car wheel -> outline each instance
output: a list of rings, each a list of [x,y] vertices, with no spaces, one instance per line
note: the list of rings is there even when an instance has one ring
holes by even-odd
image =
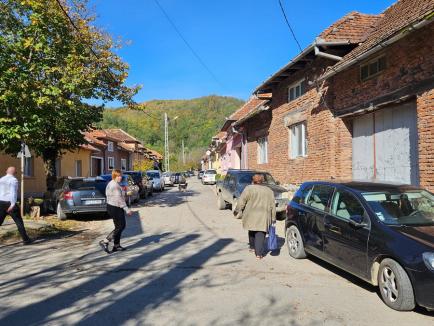
[[[57,214],[57,218],[60,220],[66,220],[67,218],[67,216],[63,211],[61,207],[60,201],[57,205],[56,214]]]
[[[387,258],[382,261],[379,268],[378,279],[378,283],[382,300],[391,308],[400,311],[409,311],[415,309],[415,301],[413,289],[411,282],[407,274],[400,264],[392,259]]]
[[[217,200],[217,205],[219,210],[225,210],[227,206],[227,205],[226,201],[224,201],[221,195],[222,194],[219,194]]]
[[[290,256],[296,259],[299,259],[306,258],[306,253],[304,249],[304,246],[302,238],[299,230],[295,225],[291,225],[286,231],[286,241],[288,249]]]

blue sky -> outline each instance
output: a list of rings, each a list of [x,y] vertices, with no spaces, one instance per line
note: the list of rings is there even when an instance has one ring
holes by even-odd
[[[97,24],[115,37],[119,36],[132,43],[119,51],[122,58],[130,64],[130,76],[127,84],[142,84],[143,88],[134,99],[139,102],[155,99],[187,99],[213,94],[232,96],[247,99],[256,86],[300,52],[286,25],[280,9],[278,0],[158,0],[184,36],[217,78],[218,82],[205,70],[176,33],[153,0],[90,0],[98,16]],[[283,0],[288,18],[302,47],[306,47],[323,30],[342,16],[352,11],[375,14],[381,12],[392,4],[394,0],[355,0],[351,1],[339,0],[319,0],[303,1]],[[117,102],[109,105],[116,106]]]

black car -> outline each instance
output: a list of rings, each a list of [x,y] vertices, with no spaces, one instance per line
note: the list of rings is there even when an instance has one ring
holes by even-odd
[[[149,196],[152,196],[153,192],[153,186],[152,182],[149,178],[145,172],[137,171],[126,171],[122,173],[128,175],[129,175],[133,178],[134,182],[139,188],[139,192],[140,198],[145,198]]]
[[[396,310],[412,310],[417,304],[428,309],[434,309],[434,198],[433,194],[421,188],[405,185],[396,185],[354,181],[340,183],[318,182],[308,182],[303,184],[287,207],[286,230],[286,237],[289,254],[294,258],[305,258],[307,253],[320,258],[374,285],[379,287],[382,299],[390,307]]]
[[[55,185],[55,190],[50,195],[48,202],[48,209],[56,212],[57,216],[60,220],[65,220],[72,215],[102,213],[106,213],[106,206],[105,189],[108,182],[98,177],[96,178],[69,178],[63,177],[58,180]]]
[[[184,175],[184,173],[180,172],[178,172],[173,174],[174,180],[174,184],[184,184],[186,183],[186,179]]]
[[[284,188],[280,186],[278,182],[276,182],[270,173],[261,171],[229,169],[223,181],[216,182],[217,202],[218,209],[224,210],[229,204],[234,211],[238,200],[246,186],[252,184],[252,179],[255,174],[260,174],[264,176],[264,185],[270,188],[273,192],[275,197],[276,207],[277,219],[281,220],[285,219],[286,208],[289,201],[289,192]]]

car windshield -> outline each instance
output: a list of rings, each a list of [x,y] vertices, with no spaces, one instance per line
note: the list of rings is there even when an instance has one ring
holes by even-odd
[[[264,183],[267,184],[272,185],[276,185],[276,183],[272,176],[268,173],[248,173],[240,175],[239,179],[239,183],[245,185],[252,184],[252,179],[254,175],[259,174],[264,176]]]
[[[434,225],[434,196],[428,192],[423,190],[415,191],[401,192],[397,193],[383,192],[363,193],[362,195],[380,220],[386,224],[393,225]]]
[[[67,187],[71,190],[94,190],[98,188],[101,184],[106,184],[106,181],[102,180],[96,180],[92,181],[84,180],[72,180],[68,182],[67,183]]]
[[[160,178],[160,176],[158,172],[147,172],[148,177],[152,178],[156,178],[156,179]]]
[[[208,170],[204,173],[206,174],[210,174],[214,175],[218,173],[214,170]]]

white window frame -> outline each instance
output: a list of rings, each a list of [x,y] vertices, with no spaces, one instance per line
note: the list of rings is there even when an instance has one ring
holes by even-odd
[[[257,163],[260,164],[267,164],[268,162],[268,138],[266,135],[265,137],[261,137],[257,139]]]
[[[108,141],[107,146],[108,148],[106,149],[110,152],[114,152],[114,143],[112,141]]]
[[[125,158],[121,158],[121,171],[127,171],[127,160]]]
[[[306,90],[302,93],[302,84],[305,80],[306,79],[302,79],[292,84],[288,87],[288,93],[287,95],[288,99],[288,103],[300,97],[304,94],[305,94]],[[295,91],[294,92],[294,98],[291,99],[290,93],[291,95],[291,90]],[[297,97],[296,92],[297,88],[299,88],[299,94]]]
[[[306,157],[307,155],[307,126],[306,121],[302,121],[304,122],[297,123],[290,126],[289,127],[289,139],[290,137],[289,146],[290,158],[295,159],[299,157]],[[299,139],[294,139],[296,134],[296,128],[300,128],[300,134],[301,138]],[[300,146],[299,141],[301,141],[301,152],[298,150],[300,150]],[[297,145],[294,144],[297,143]]]
[[[74,164],[75,168],[75,176],[78,177],[82,177],[83,171],[83,164],[82,160],[75,160]],[[78,162],[80,162],[81,168],[81,172],[79,176],[78,169]]]
[[[115,169],[115,162],[114,157],[108,157],[108,167],[107,165],[108,170],[112,170]],[[112,161],[112,164],[109,163]]]

